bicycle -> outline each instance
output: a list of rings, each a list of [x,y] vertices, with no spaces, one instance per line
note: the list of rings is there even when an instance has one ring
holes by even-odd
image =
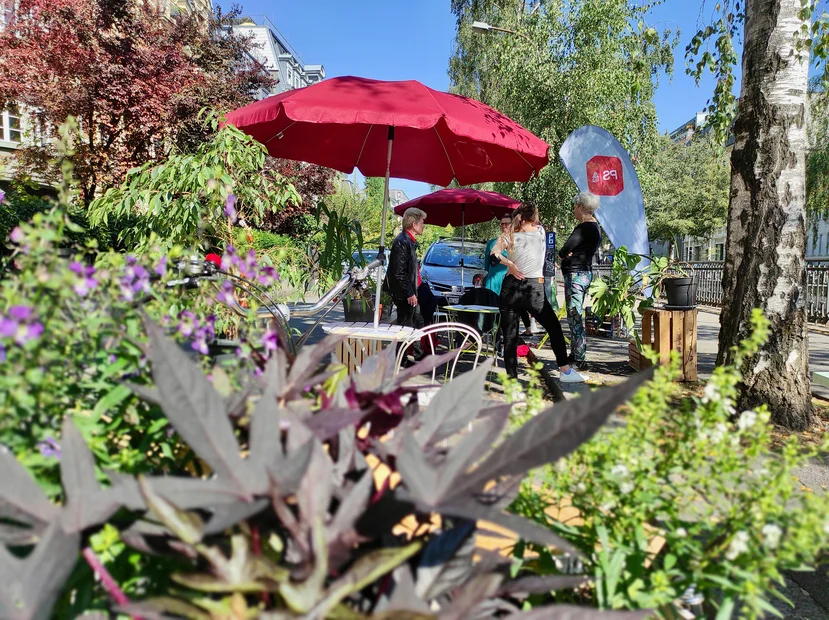
[[[310,336],[334,307],[335,303],[343,296],[356,289],[367,289],[369,285],[368,280],[370,273],[385,262],[381,256],[361,268],[353,268],[345,272],[337,283],[311,307],[291,310],[286,304],[275,302],[262,287],[245,278],[222,269],[213,262],[197,257],[180,260],[175,266],[180,275],[178,279],[167,282],[167,287],[199,288],[200,282],[211,282],[217,285],[223,280],[230,280],[236,288],[260,303],[256,319],[270,321],[270,328],[277,334],[277,344],[290,359],[294,358]],[[325,310],[307,330],[295,340],[288,323],[292,317],[316,316],[320,311]],[[209,345],[209,356],[217,357],[227,351],[237,349],[239,342],[221,339],[214,339]],[[230,302],[225,302],[229,309],[242,318],[249,318],[250,310],[244,308],[234,296]]]

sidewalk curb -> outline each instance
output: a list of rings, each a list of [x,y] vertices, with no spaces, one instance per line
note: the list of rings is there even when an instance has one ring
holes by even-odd
[[[824,335],[829,335],[829,327],[820,326],[812,323],[808,323],[807,327],[809,331],[817,333]],[[710,314],[721,315],[721,309],[716,307],[710,306],[706,306],[698,305],[697,308],[699,311],[704,312]]]

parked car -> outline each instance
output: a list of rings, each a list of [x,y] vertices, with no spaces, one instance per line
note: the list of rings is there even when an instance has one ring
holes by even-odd
[[[439,306],[457,303],[461,295],[467,290],[473,287],[473,277],[478,273],[486,275],[484,251],[485,243],[467,240],[462,246],[461,239],[451,238],[440,238],[431,245],[424,256],[421,267],[421,277],[427,282],[436,298]],[[460,267],[463,260],[463,270]],[[460,278],[463,271],[463,280]]]
[[[376,259],[379,253],[379,249],[364,249],[361,251],[354,251],[352,255],[352,262],[355,267],[362,267],[370,263]],[[343,274],[350,268],[350,266],[347,261],[343,261]],[[388,257],[388,250],[385,255]]]

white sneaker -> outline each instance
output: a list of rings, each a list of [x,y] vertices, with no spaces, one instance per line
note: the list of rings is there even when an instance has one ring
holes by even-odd
[[[586,382],[589,378],[589,376],[581,374],[576,369],[571,368],[568,373],[560,372],[560,382],[565,383],[577,383]]]

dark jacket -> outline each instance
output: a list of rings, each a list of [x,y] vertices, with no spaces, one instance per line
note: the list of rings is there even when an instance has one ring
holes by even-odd
[[[389,292],[393,299],[401,300],[417,294],[417,282],[418,264],[416,252],[417,245],[405,230],[395,238],[391,248],[387,277]]]
[[[559,251],[559,256],[562,260],[561,264],[563,273],[586,272],[591,272],[593,258],[601,242],[601,230],[596,222],[585,222],[578,225]],[[573,256],[567,256],[572,252]]]

